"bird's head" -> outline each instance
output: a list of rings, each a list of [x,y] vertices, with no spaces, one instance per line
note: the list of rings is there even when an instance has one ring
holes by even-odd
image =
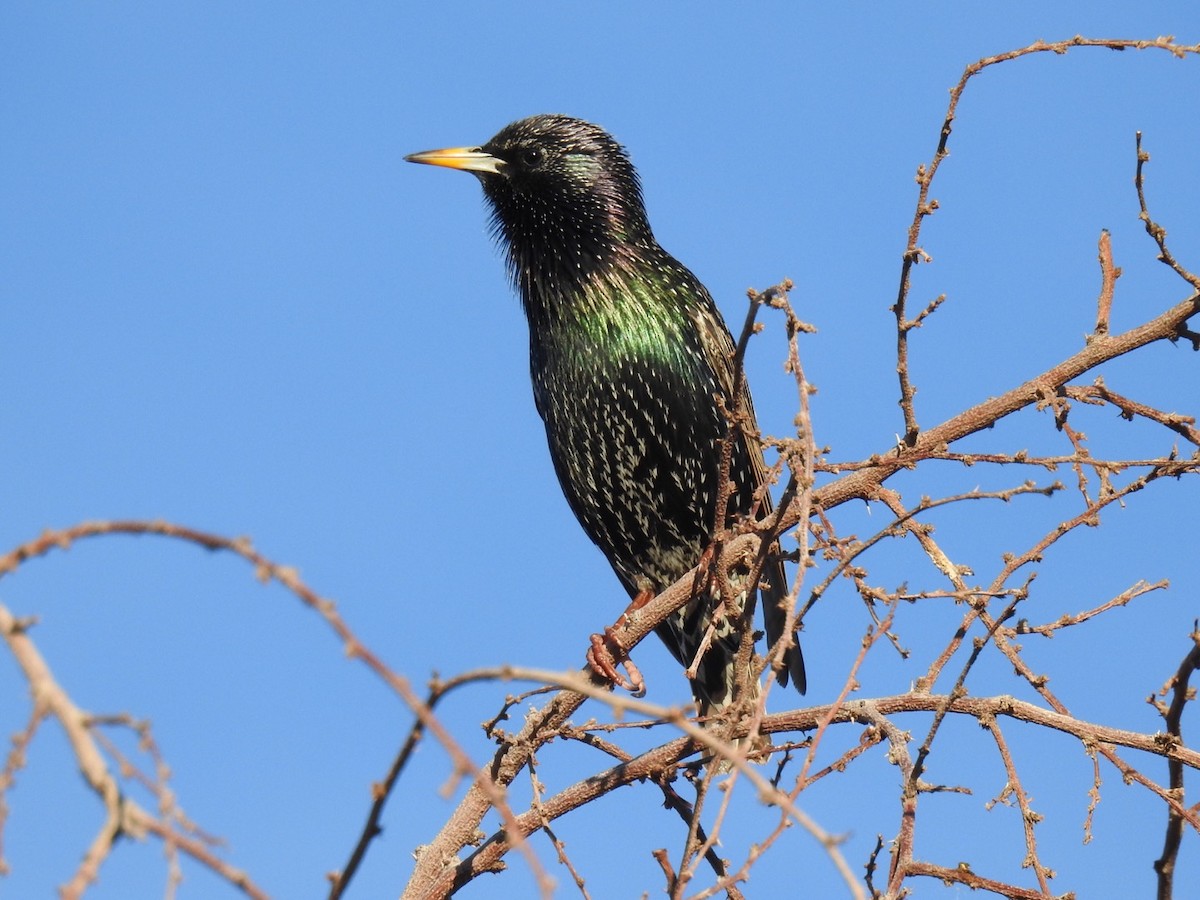
[[[624,148],[603,129],[585,121],[560,114],[536,115],[510,124],[483,145],[426,151],[404,157],[408,161],[470,171],[479,178],[491,207],[496,234],[506,244],[514,277],[520,283],[531,275],[557,280],[584,278],[596,269],[619,261],[631,248],[652,241],[644,209],[639,180]]]

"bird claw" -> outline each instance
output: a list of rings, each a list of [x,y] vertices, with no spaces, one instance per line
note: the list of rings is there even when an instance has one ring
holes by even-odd
[[[628,691],[635,697],[645,696],[645,681],[637,666],[627,655],[617,636],[615,628],[609,626],[602,634],[591,634],[590,645],[586,655],[587,663],[596,675],[615,686]],[[628,674],[628,679],[619,672],[618,666],[623,666]]]
[[[606,628],[603,634],[591,634],[590,645],[586,655],[587,663],[597,677],[615,686],[628,691],[635,697],[645,696],[646,688],[644,679],[636,665],[628,655],[618,636],[618,630],[625,627],[631,614],[642,608],[655,598],[655,592],[649,589],[643,589],[636,595],[614,625]],[[618,666],[625,667],[628,679],[619,672]]]

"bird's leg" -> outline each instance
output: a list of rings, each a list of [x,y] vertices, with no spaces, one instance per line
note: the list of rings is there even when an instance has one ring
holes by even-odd
[[[692,659],[690,664],[685,670],[685,675],[691,680],[696,680],[700,664],[704,656],[707,652],[715,635],[716,631],[715,621],[710,621],[707,626],[700,643]]]
[[[710,565],[716,554],[717,544],[715,541],[706,547],[696,565],[697,579],[697,584],[702,584],[704,579],[708,577],[709,569]]]
[[[592,634],[586,657],[588,665],[597,676],[623,689],[629,690],[634,697],[642,697],[645,693],[645,681],[635,663],[628,656],[626,650],[617,634],[627,624],[630,614],[642,608],[654,598],[655,594],[652,590],[644,589],[637,594],[613,626],[606,627],[603,634]],[[628,675],[628,679],[619,672],[618,667],[623,665]]]

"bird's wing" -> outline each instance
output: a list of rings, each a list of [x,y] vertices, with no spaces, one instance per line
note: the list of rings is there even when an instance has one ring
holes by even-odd
[[[734,407],[735,385],[734,359],[735,347],[732,337],[711,297],[704,291],[708,308],[699,308],[693,316],[704,347],[705,354],[730,409]],[[786,601],[788,585],[777,543],[773,548],[774,561],[769,563],[764,572],[768,587],[762,594],[768,647],[773,646],[782,636],[786,627]],[[767,469],[763,455],[752,398],[744,382],[738,399],[748,418],[747,427],[741,429],[741,437],[755,491],[763,485],[767,477]],[[793,634],[793,645],[787,652],[776,679],[785,686],[790,676],[799,692],[806,693],[806,677],[803,658],[798,640]],[[770,515],[774,507],[769,492],[763,490],[759,517]]]

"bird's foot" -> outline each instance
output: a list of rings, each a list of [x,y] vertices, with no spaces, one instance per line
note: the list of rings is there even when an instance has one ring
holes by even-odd
[[[607,627],[603,634],[592,634],[586,657],[588,665],[598,677],[618,687],[629,691],[634,697],[642,697],[645,693],[645,681],[638,668],[629,656],[618,635],[618,630],[624,627],[630,614],[645,606],[655,595],[653,591],[643,590],[637,594],[613,626]],[[618,670],[622,666],[626,669],[627,677]]]
[[[591,634],[590,645],[586,655],[587,663],[596,675],[618,687],[629,691],[635,697],[645,696],[645,681],[637,666],[627,655],[617,636],[616,629],[610,626],[606,628],[603,634]],[[628,677],[620,673],[618,666],[624,666]]]

